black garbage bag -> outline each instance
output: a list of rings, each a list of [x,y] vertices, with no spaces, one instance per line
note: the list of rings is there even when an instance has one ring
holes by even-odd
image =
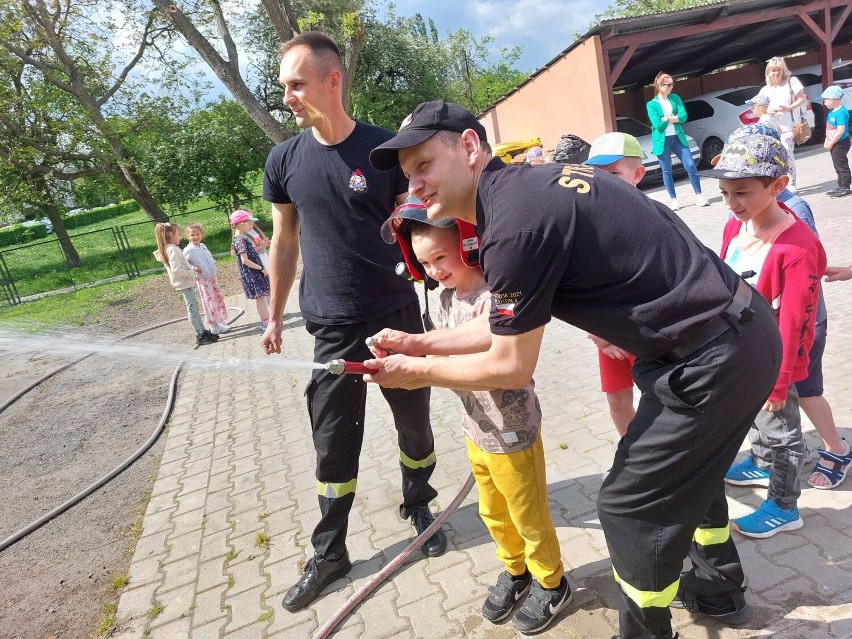
[[[578,136],[571,134],[566,134],[561,136],[561,140],[557,145],[552,157],[552,161],[556,163],[575,164],[579,164],[585,161],[588,157],[590,150],[590,144]]]

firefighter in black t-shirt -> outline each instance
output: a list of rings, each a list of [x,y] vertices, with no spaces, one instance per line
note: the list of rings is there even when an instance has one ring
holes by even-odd
[[[476,224],[481,238],[480,261],[493,296],[491,316],[454,328],[415,336],[388,329],[375,334],[376,373],[365,378],[387,387],[418,388],[432,385],[471,390],[524,387],[536,366],[545,324],[555,316],[638,356],[633,375],[642,392],[637,414],[618,446],[610,475],[601,488],[597,505],[620,593],[621,638],[672,637],[669,606],[678,604],[732,624],[743,623],[752,615],[744,596],[744,576],[729,529],[723,477],[774,384],[780,364],[780,338],[770,306],[700,242],[671,211],[610,174],[585,165],[508,166],[492,158],[483,126],[463,107],[438,101],[421,104],[407,119],[396,136],[373,150],[369,159],[377,169],[390,170],[400,165],[409,181],[409,191],[426,204],[430,219],[453,216]],[[682,575],[683,558],[690,555],[692,567]]]
[[[270,322],[260,343],[267,353],[282,352],[283,309],[295,278],[301,240],[304,267],[300,287],[300,307],[307,329],[315,337],[314,362],[326,362],[336,359],[358,360],[369,356],[364,339],[387,324],[406,331],[422,332],[419,305],[411,284],[396,276],[394,269],[401,255],[382,241],[378,232],[395,203],[405,199],[407,183],[399,171],[384,173],[374,170],[368,162],[369,150],[393,136],[391,132],[350,119],[342,107],[343,64],[334,41],[318,31],[308,31],[283,44],[280,80],[285,92],[285,102],[304,132],[275,147],[267,160],[263,189],[263,198],[272,203],[273,233],[270,249]],[[348,573],[351,565],[346,547],[347,525],[356,490],[359,458],[364,434],[366,386],[360,377],[352,375],[337,376],[316,369],[305,392],[317,461],[316,471],[320,519],[311,537],[315,555],[307,562],[302,576],[283,598],[283,608],[293,612],[311,604],[327,584]],[[438,493],[429,483],[436,461],[429,412],[430,390],[382,389],[391,408],[398,437],[403,498],[400,515],[411,520],[419,535],[435,520],[427,505]],[[435,557],[446,551],[446,536],[439,528],[422,546],[423,553]]]

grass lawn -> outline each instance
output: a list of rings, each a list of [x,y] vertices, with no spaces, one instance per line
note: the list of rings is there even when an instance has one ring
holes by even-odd
[[[105,307],[132,302],[138,292],[152,276],[144,276],[137,279],[108,283],[50,296],[15,306],[7,306],[0,308],[0,321],[20,331],[37,331],[47,328],[65,328],[85,326],[95,323]],[[135,305],[138,311],[152,306],[152,301],[142,300]]]
[[[182,299],[169,283],[167,276],[161,268],[158,272],[131,279],[99,284],[67,292],[47,296],[15,306],[0,305],[0,323],[6,329],[21,332],[38,332],[46,330],[64,330],[115,322],[122,329],[141,328],[163,319],[172,319],[186,314]],[[233,257],[228,256],[216,259],[220,282],[226,295],[240,292],[239,279]]]
[[[24,298],[29,296],[128,274],[136,270],[143,271],[161,266],[152,256],[156,246],[152,222],[140,211],[70,231],[71,240],[81,259],[81,267],[69,268],[65,261],[55,236],[4,250],[0,253],[19,297]],[[230,251],[231,233],[226,210],[211,208],[209,200],[201,198],[183,212],[168,211],[171,221],[184,226],[189,222],[199,222],[205,229],[205,243],[214,254]],[[270,235],[269,204],[258,198],[251,203],[253,212],[260,218],[260,226]],[[129,247],[127,254],[123,254],[114,230],[117,226],[122,228]],[[0,295],[0,308],[6,301],[5,296]]]

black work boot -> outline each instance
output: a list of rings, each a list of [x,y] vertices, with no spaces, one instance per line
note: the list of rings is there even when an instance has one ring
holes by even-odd
[[[745,586],[741,591],[735,592],[730,595],[721,595],[710,597],[688,592],[680,588],[674,600],[668,606],[672,608],[683,608],[692,613],[700,613],[713,618],[722,623],[733,626],[745,624],[750,620],[753,614],[752,608],[745,600],[744,594]]]
[[[304,573],[297,583],[288,590],[282,602],[282,607],[291,612],[295,612],[313,603],[325,587],[337,579],[347,574],[351,569],[351,564],[347,551],[339,560],[326,560],[315,555],[305,564]]]
[[[426,540],[421,547],[422,552],[429,557],[437,557],[441,555],[445,552],[447,544],[447,540],[445,535],[439,527],[428,540]],[[415,507],[410,516],[411,521],[414,526],[418,536],[422,534],[434,521],[434,517],[426,505]]]

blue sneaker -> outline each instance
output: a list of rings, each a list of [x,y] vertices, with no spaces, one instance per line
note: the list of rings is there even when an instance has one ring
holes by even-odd
[[[751,455],[742,462],[731,466],[727,472],[724,479],[725,482],[733,485],[769,487],[769,472],[758,467],[754,464]]]
[[[780,532],[795,530],[803,527],[803,522],[800,516],[798,508],[794,507],[792,511],[786,511],[780,508],[774,500],[770,499],[762,503],[758,510],[751,514],[736,519],[731,522],[731,528],[746,536],[754,538],[768,538]]]

